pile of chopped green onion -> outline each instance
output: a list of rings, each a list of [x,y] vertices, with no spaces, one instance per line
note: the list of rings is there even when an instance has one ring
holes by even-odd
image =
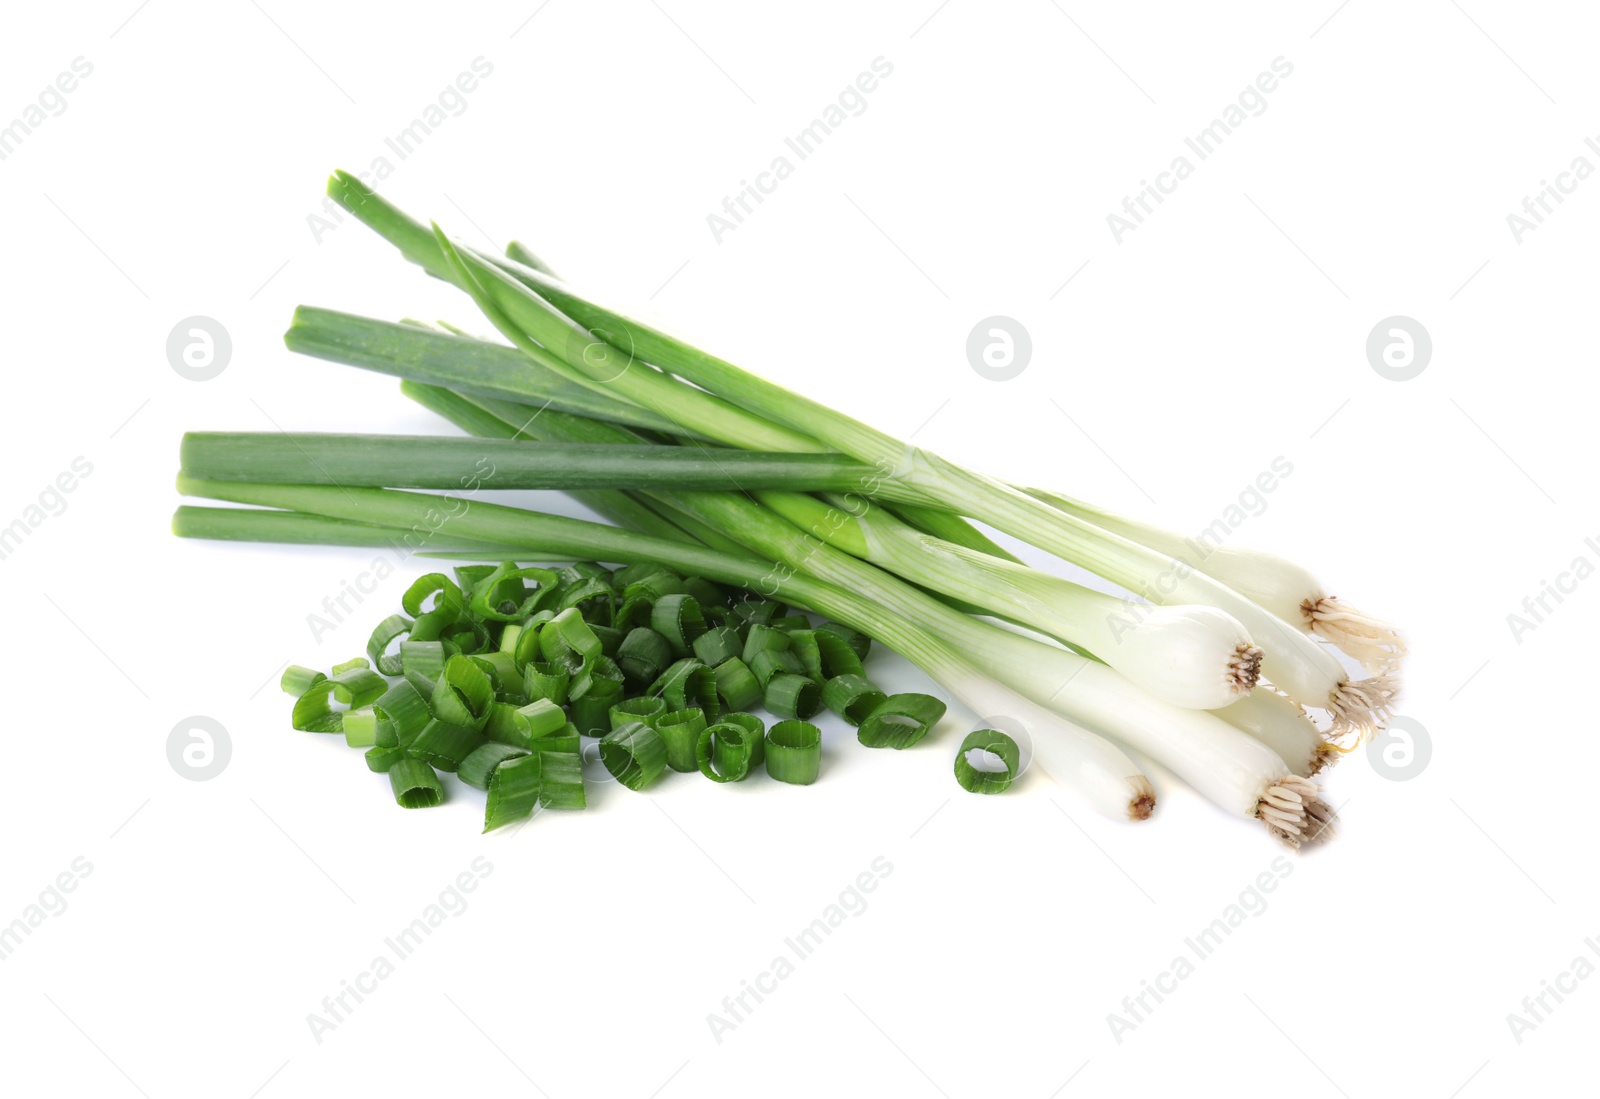
[[[870,638],[903,655],[985,720],[958,747],[954,778],[969,792],[1003,793],[1033,761],[1092,807],[1119,820],[1148,819],[1157,793],[1127,750],[1156,760],[1227,811],[1258,822],[1292,848],[1330,837],[1334,815],[1310,777],[1371,736],[1393,715],[1405,645],[1393,627],[1330,596],[1307,570],[1269,554],[1223,545],[1194,562],[1184,537],[1047,489],[1011,485],[958,465],[768,381],[584,293],[515,242],[502,257],[472,248],[410,218],[350,175],[337,172],[328,193],[424,271],[463,290],[506,343],[476,337],[452,325],[376,320],[305,306],[285,336],[291,351],[400,377],[402,392],[469,436],[193,433],[183,439],[180,492],[243,507],[179,507],[173,530],[189,538],[393,547],[466,564],[421,578],[372,636],[367,657],[321,672],[290,668],[296,728],[345,733],[407,808],[437,804],[444,770],[487,792],[486,828],[584,802],[581,752],[590,737],[603,767],[629,789],[645,789],[668,769],[738,782],[762,767],[777,781],[807,784],[820,774],[822,732],[808,720],[825,708],[855,728],[860,745],[904,749],[926,740],[945,712],[937,698],[879,691],[862,662]],[[1043,549],[1124,589],[1116,597],[1021,563],[975,523]],[[485,501],[487,490],[564,489],[606,522],[570,519]],[[526,562],[580,560],[556,569]]]
[[[584,809],[583,743],[592,737],[605,771],[629,790],[644,790],[670,769],[723,782],[743,780],[759,765],[776,781],[807,786],[819,777],[822,731],[810,721],[825,706],[857,730],[866,747],[908,748],[924,738],[946,713],[943,701],[920,693],[885,695],[864,676],[871,639],[841,623],[812,620],[773,600],[645,563],[611,570],[591,561],[550,569],[472,563],[419,578],[402,597],[402,612],[380,622],[369,639],[366,654],[322,672],[293,664],[282,673],[281,687],[296,698],[291,721],[299,731],[342,734],[350,747],[363,748],[369,770],[388,775],[396,802],[404,808],[432,807],[445,799],[439,771],[487,793],[485,832],[527,818],[538,809]],[[956,772],[965,787],[985,793],[1004,789],[1018,768],[1017,747],[1002,731],[985,730],[979,747],[1003,760],[1001,773],[978,770],[963,755]],[[759,706],[778,720],[769,728],[753,710]]]

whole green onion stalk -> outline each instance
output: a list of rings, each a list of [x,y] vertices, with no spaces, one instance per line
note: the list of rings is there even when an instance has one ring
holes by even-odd
[[[1298,701],[1328,709],[1336,735],[1359,739],[1370,735],[1389,714],[1399,689],[1398,675],[1387,671],[1357,682],[1310,636],[1220,582],[1161,553],[875,429],[745,371],[647,323],[578,295],[561,281],[508,259],[482,256],[413,221],[346,172],[330,179],[329,194],[425,269],[465,290],[500,332],[535,361],[567,379],[670,418],[686,431],[732,446],[776,450],[813,451],[833,449],[881,469],[904,490],[925,494],[928,503],[979,520],[1085,568],[1158,604],[1201,603],[1231,613],[1263,650],[1262,673]]]

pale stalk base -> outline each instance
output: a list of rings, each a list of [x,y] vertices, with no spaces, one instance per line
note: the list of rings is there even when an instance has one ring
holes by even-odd
[[[1342,759],[1345,753],[1335,745],[1328,743],[1323,743],[1317,747],[1307,773],[1307,777],[1315,776],[1329,769]]]
[[[1325,842],[1333,837],[1336,817],[1333,807],[1320,797],[1317,785],[1299,776],[1283,777],[1268,788],[1258,804],[1256,815],[1272,835],[1288,846],[1297,850],[1305,845]]]
[[[1342,603],[1331,595],[1302,601],[1301,608],[1307,630],[1315,636],[1330,643],[1371,671],[1396,671],[1407,651],[1405,643],[1394,627],[1383,621]]]

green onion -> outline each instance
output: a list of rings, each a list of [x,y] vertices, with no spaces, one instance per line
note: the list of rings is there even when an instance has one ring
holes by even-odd
[[[859,727],[873,711],[886,701],[887,696],[862,676],[858,674],[845,674],[829,679],[823,687],[822,700],[825,707],[853,726]]]
[[[767,682],[764,691],[764,704],[769,711],[780,718],[799,719],[803,721],[816,714],[821,707],[821,690],[814,681],[803,676],[787,673],[774,674]]]
[[[428,723],[406,747],[410,755],[424,761],[441,770],[453,773],[468,755],[486,741],[481,730],[436,719]]]
[[[903,693],[890,696],[874,708],[860,724],[858,730],[858,740],[864,746],[871,748],[905,749],[921,741],[946,712],[945,702],[931,696],[917,693]]]
[[[529,755],[526,750],[509,744],[490,742],[480,745],[461,761],[457,775],[465,784],[487,792],[490,784],[491,774],[501,762]]]
[[[530,815],[538,803],[544,784],[544,761],[549,758],[540,752],[502,761],[492,768],[488,780],[484,832],[488,832]]]
[[[719,783],[743,780],[753,764],[754,747],[763,737],[759,730],[753,735],[741,725],[726,720],[701,729],[695,741],[695,765],[707,778]]]
[[[398,639],[409,633],[413,620],[403,615],[396,614],[384,619],[374,630],[367,643],[368,656],[379,672],[388,676],[398,675],[401,671],[401,659],[399,653],[389,654],[387,648]]]
[[[742,643],[738,630],[731,626],[717,626],[708,630],[694,640],[693,649],[695,657],[708,666],[716,667],[728,660],[742,655]]]
[[[660,737],[665,747],[668,767],[683,774],[697,769],[696,746],[702,731],[708,727],[704,712],[698,708],[688,708],[660,714],[652,725]]]
[[[638,791],[654,782],[666,767],[667,757],[665,745],[655,730],[640,722],[630,722],[606,734],[599,743],[601,761],[609,773],[628,789]]]
[[[376,773],[385,773],[391,770],[394,763],[406,757],[406,749],[399,745],[378,745],[368,749],[364,757],[370,770]]]
[[[670,643],[677,656],[684,656],[690,652],[695,639],[705,632],[706,624],[698,601],[691,594],[663,594],[654,604],[651,616],[651,627]]]
[[[624,700],[613,705],[609,710],[610,728],[614,730],[632,722],[640,722],[654,727],[658,719],[668,712],[666,699],[650,695]]]
[[[487,721],[491,704],[495,701],[493,686],[488,676],[469,656],[456,655],[449,658],[430,698],[430,707],[437,718],[445,722],[480,730]]]
[[[554,751],[540,753],[542,762],[542,772],[539,795],[539,803],[546,808],[570,810],[580,810],[586,808],[586,796],[582,773],[582,761],[576,749],[570,752]]]
[[[756,676],[742,660],[735,657],[725,660],[714,668],[714,680],[718,697],[723,706],[730,711],[746,710],[762,701],[763,689]]]
[[[765,758],[768,774],[776,780],[790,784],[809,785],[815,781],[820,771],[821,735],[817,726],[802,720],[784,720],[775,724],[767,731],[765,739]]]
[[[653,682],[673,660],[673,645],[668,639],[648,626],[638,626],[629,631],[624,638],[616,659],[630,684]]]
[[[571,678],[571,673],[565,666],[551,662],[534,661],[528,663],[524,670],[524,684],[526,695],[532,700],[546,699],[558,705],[564,705],[568,700]]]
[[[278,483],[336,484],[344,486],[460,490],[466,487],[500,489],[635,489],[666,488],[716,490],[796,489],[815,492],[849,491],[874,474],[870,467],[833,453],[790,453],[681,447],[648,449],[597,444],[553,443],[496,438],[475,439],[432,436],[266,432],[191,432],[184,435],[180,450],[183,471],[199,479]],[[883,483],[886,498],[896,498],[891,483]]]
[[[692,656],[675,662],[647,689],[647,693],[664,697],[670,709],[700,708],[712,721],[719,715],[720,709],[715,673]]]
[[[292,724],[296,730],[329,733],[342,732],[344,712],[332,709],[336,700],[352,709],[362,708],[375,702],[387,690],[388,684],[380,675],[365,668],[354,668],[330,678],[315,681],[297,701],[293,709]]]
[[[349,710],[343,714],[342,729],[348,747],[370,747],[375,745],[377,728],[377,716],[372,706]]]
[[[604,736],[610,729],[610,708],[622,700],[624,692],[622,683],[607,679],[597,679],[582,697],[574,699],[569,703],[570,719],[582,736]]]
[[[765,755],[765,724],[757,714],[746,712],[733,712],[723,715],[718,723],[737,725],[745,731],[747,741],[751,747],[751,766],[755,767],[763,763]]]
[[[983,794],[1001,793],[1010,787],[1016,776],[1020,765],[1020,750],[1015,740],[1001,731],[990,729],[979,729],[971,733],[963,740],[954,763],[955,776],[959,784],[968,791]],[[1001,770],[976,766],[970,759],[971,753],[980,753],[980,759],[985,762],[992,760],[1001,763]]]
[[[414,758],[406,757],[395,760],[387,770],[396,802],[402,807],[410,809],[431,807],[440,804],[444,798],[443,788],[434,770],[426,762]]]
[[[303,695],[315,684],[328,677],[322,672],[296,665],[290,665],[283,672],[280,681],[281,690],[297,698]]]
[[[774,676],[779,674],[802,675],[805,671],[799,656],[789,649],[764,649],[755,653],[748,666],[753,676],[763,689],[767,688]]]

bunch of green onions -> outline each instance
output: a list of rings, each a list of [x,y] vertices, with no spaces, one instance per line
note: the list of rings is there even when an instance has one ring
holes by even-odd
[[[1328,836],[1333,814],[1308,778],[1380,728],[1393,709],[1405,645],[1391,627],[1332,598],[1307,571],[1273,556],[1223,547],[1196,564],[1182,560],[1184,538],[1051,491],[1015,487],[955,464],[772,383],[581,292],[516,243],[502,257],[477,251],[409,218],[347,173],[334,175],[328,193],[427,272],[464,290],[510,346],[473,337],[454,327],[383,322],[302,306],[285,338],[293,351],[400,376],[403,392],[474,437],[193,434],[185,438],[180,491],[253,508],[180,508],[174,530],[189,537],[368,545],[422,539],[427,552],[484,561],[580,558],[659,566],[823,614],[900,652],[978,714],[1009,717],[1046,771],[1109,816],[1138,820],[1150,816],[1156,792],[1124,749],[1156,759],[1228,811],[1257,820],[1292,847]],[[1086,569],[1144,599],[1112,597],[1022,564],[971,524],[976,520]],[[610,523],[566,519],[477,500],[477,489],[564,488]],[[1333,652],[1339,649],[1364,669],[1353,675]]]

